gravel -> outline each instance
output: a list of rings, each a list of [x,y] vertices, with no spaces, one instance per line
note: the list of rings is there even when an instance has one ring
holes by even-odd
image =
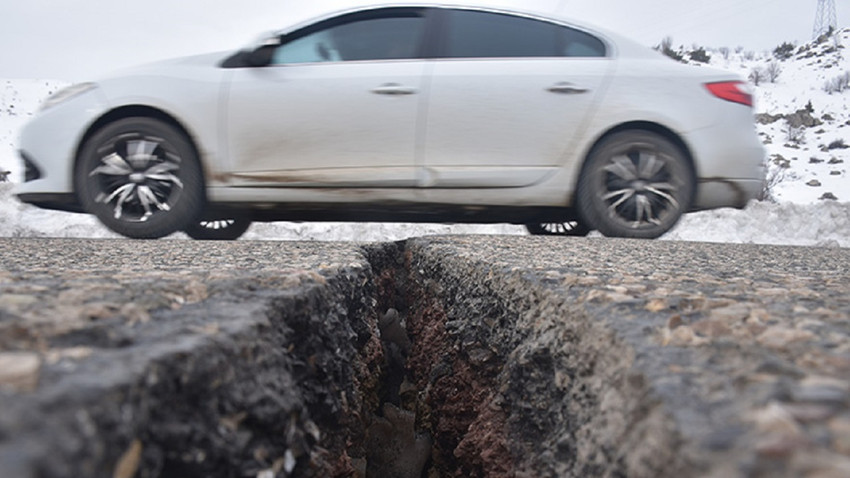
[[[849,250],[764,246],[516,236],[451,236],[382,244],[3,239],[0,289],[0,476],[421,476],[724,476],[848,476],[850,469],[850,313]]]

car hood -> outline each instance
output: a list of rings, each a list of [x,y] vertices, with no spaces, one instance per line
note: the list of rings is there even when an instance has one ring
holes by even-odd
[[[202,68],[206,67],[217,68],[223,61],[234,53],[233,51],[222,51],[218,52],[172,58],[117,70],[99,79],[99,81],[107,81],[122,77],[135,76],[154,74],[162,74],[169,71],[174,71],[186,68]]]

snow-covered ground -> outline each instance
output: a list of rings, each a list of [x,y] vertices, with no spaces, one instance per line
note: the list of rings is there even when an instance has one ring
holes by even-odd
[[[740,49],[733,51],[722,49],[709,50],[712,66],[734,71],[752,80],[754,70],[761,76],[755,95],[759,121],[757,129],[767,149],[772,202],[754,202],[743,210],[724,209],[689,214],[662,239],[673,240],[850,247],[850,180],[846,171],[850,156],[850,71],[850,31],[841,31],[834,38],[795,47],[790,58],[780,61],[770,52],[755,53]],[[438,234],[526,234],[523,227],[508,225],[372,224],[338,223],[280,223],[254,224],[243,238],[258,240],[338,240],[371,241],[396,240],[414,236]],[[118,237],[103,227],[91,216],[42,210],[19,203],[12,195],[13,184],[0,184],[0,236],[71,237]],[[61,81],[27,80],[0,80],[0,171],[11,171],[13,181],[20,181],[21,168],[15,149],[19,129],[46,96],[65,84]],[[778,76],[771,83],[767,69],[773,64]],[[844,92],[825,86],[844,85]],[[185,238],[184,234],[176,234],[171,238]]]

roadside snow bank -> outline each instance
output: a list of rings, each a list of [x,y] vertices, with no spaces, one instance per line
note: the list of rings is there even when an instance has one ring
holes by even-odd
[[[677,227],[661,239],[668,240],[843,247],[850,247],[850,203],[826,202],[811,205],[759,203],[754,201],[744,210],[722,209],[686,215]],[[375,242],[400,240],[416,236],[458,234],[498,234],[521,235],[526,233],[523,227],[503,224],[485,225],[410,224],[394,223],[302,223],[278,222],[253,224],[243,238],[249,240],[298,240]],[[43,237],[98,238],[120,237],[103,227],[93,216],[42,210],[19,202],[13,195],[13,184],[0,182],[0,237]],[[184,234],[175,234],[169,239],[186,239]]]
[[[850,203],[824,201],[814,204],[807,204],[752,202],[745,210],[727,209],[720,209],[689,214],[684,217],[676,227],[661,239],[668,240],[699,241],[711,242],[844,247],[850,247]]]

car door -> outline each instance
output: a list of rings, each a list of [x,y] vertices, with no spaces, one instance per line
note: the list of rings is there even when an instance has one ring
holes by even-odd
[[[350,14],[324,21],[282,36],[268,66],[235,69],[230,80],[227,102],[226,126],[232,185],[241,186],[274,187],[414,187],[416,123],[423,95],[423,75],[426,64],[420,57],[425,30],[425,10],[414,8],[387,8]]]
[[[477,10],[447,9],[443,12],[443,43],[432,71],[420,186],[437,188],[496,187],[520,187],[535,183],[562,165],[564,155],[599,99],[613,65],[601,40],[582,31],[531,18]]]

